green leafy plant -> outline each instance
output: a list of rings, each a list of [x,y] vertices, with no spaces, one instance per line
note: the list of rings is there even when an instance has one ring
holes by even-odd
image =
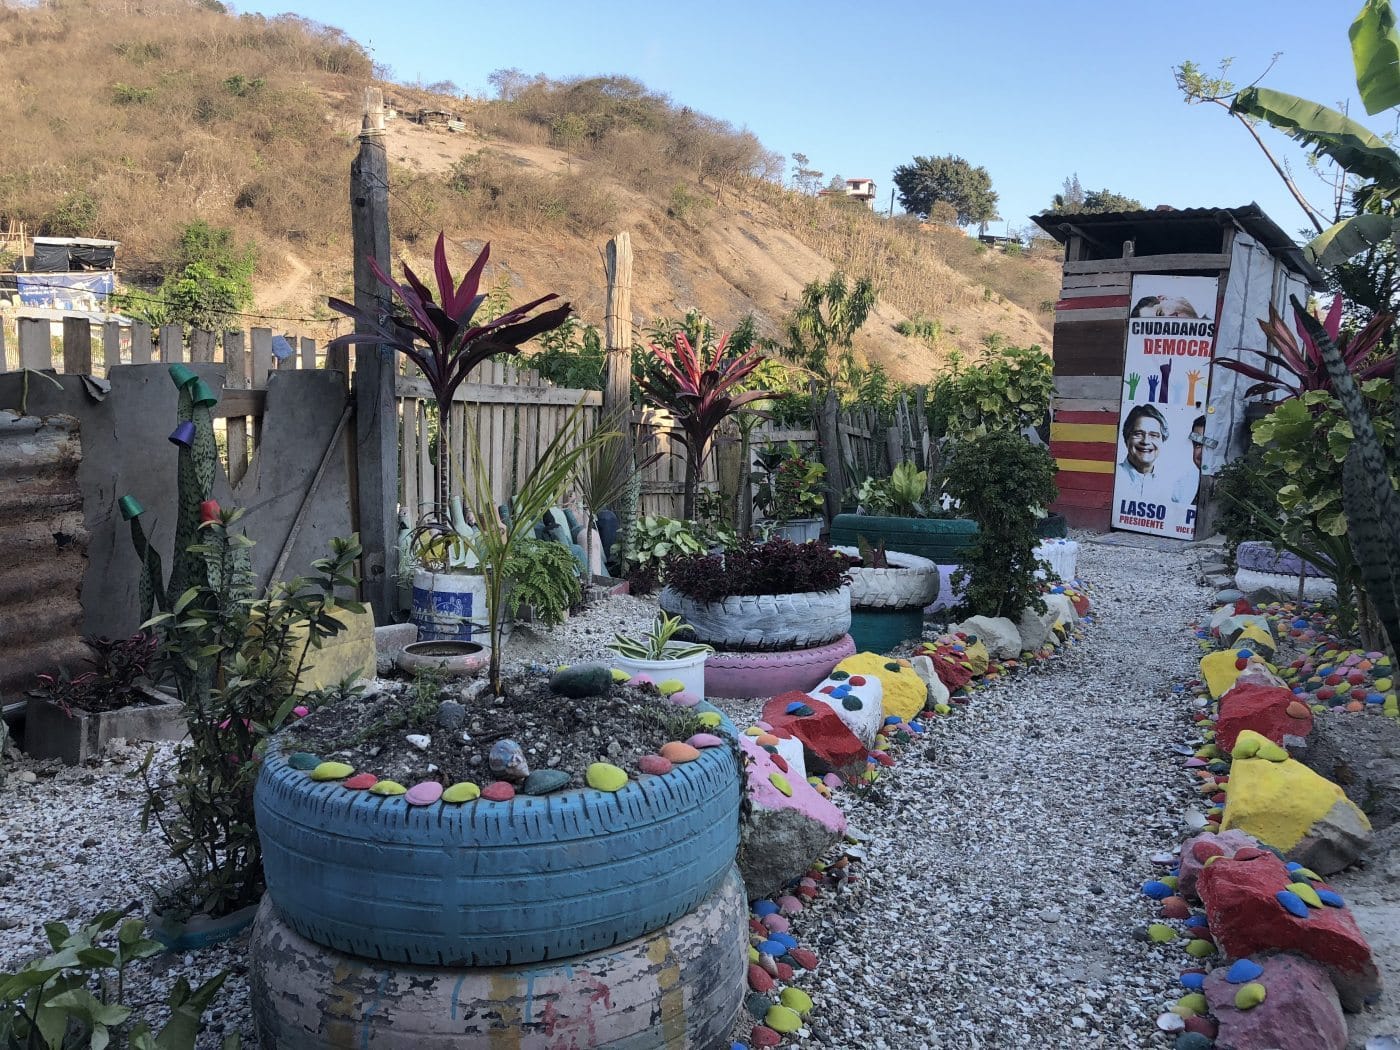
[[[809,461],[801,452],[795,442],[789,441],[782,447],[767,446],[753,455],[760,468],[749,476],[757,485],[754,494],[754,503],[763,515],[780,524],[800,518],[820,516],[824,503],[826,468],[822,463]]]
[[[929,404],[930,428],[936,435],[957,437],[996,430],[1018,432],[1024,428],[1041,424],[1047,416],[1054,389],[1052,358],[1037,346],[1026,348],[1006,345],[992,337],[987,344],[989,356],[969,366],[955,369],[935,381]]]
[[[863,535],[857,535],[857,546],[861,567],[869,569],[881,569],[890,567],[887,553],[885,540],[881,539],[877,545],[872,546],[868,538]]]
[[[903,461],[896,465],[888,478],[867,477],[857,486],[853,494],[863,513],[871,514],[923,518],[936,516],[927,501],[929,474],[910,461]]]
[[[165,947],[143,936],[144,924],[140,919],[124,919],[126,913],[114,910],[101,913],[92,922],[73,930],[58,922],[44,924],[51,952],[12,972],[0,972],[0,1050],[187,1050],[193,1050],[202,1017],[224,983],[228,973],[220,973],[193,990],[182,976],[165,999],[170,1017],[156,1034],[144,1021],[128,1028],[133,1011],[124,1001],[126,971],[133,962],[161,954]],[[236,1050],[240,1039],[234,1034],[223,1039],[224,1050]]]
[[[518,615],[522,605],[528,606],[536,620],[548,627],[556,627],[563,623],[568,611],[579,603],[582,595],[578,563],[569,547],[561,543],[523,536],[507,556],[504,566],[507,584],[504,594],[507,614],[512,618]]]
[[[1035,526],[1058,493],[1054,482],[1055,464],[1048,451],[1006,431],[993,431],[963,440],[946,468],[944,490],[960,504],[961,512],[978,523],[978,536],[966,564],[953,576],[954,585],[964,587],[964,597],[957,611],[963,615],[1007,616],[1015,620],[1026,608],[1044,609],[1035,575],[1039,564],[1033,552],[1039,542]]]
[[[657,515],[645,515],[638,520],[633,541],[633,550],[629,563],[632,569],[641,569],[659,574],[667,558],[674,554],[703,554],[717,547],[728,549],[738,544],[738,535],[727,527],[688,522]]]
[[[1277,501],[1277,493],[1287,479],[1283,474],[1265,463],[1263,449],[1253,444],[1245,455],[1227,464],[1216,473],[1215,492],[1222,502],[1216,518],[1216,528],[1226,540],[1226,556],[1232,558],[1241,541],[1266,539],[1273,536],[1273,527],[1283,515]],[[1261,513],[1250,508],[1263,508]]]
[[[637,637],[616,633],[612,643],[607,643],[605,647],[625,657],[637,660],[679,660],[714,651],[712,646],[702,643],[685,643],[672,641],[678,633],[689,628],[682,617],[660,612],[654,621],[651,629],[647,634]]]

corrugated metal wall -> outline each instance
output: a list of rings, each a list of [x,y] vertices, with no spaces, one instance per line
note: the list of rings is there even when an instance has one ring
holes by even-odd
[[[74,665],[87,653],[81,642],[83,613],[80,596],[88,543],[77,473],[82,457],[77,421],[70,416],[34,417],[0,409],[0,700],[15,700],[33,685],[35,675],[63,664]]]

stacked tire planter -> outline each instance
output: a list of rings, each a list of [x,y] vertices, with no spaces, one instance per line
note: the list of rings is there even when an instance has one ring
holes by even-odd
[[[940,591],[939,565],[925,558],[900,552],[887,552],[888,568],[868,568],[860,566],[851,568],[851,635],[858,651],[887,653],[905,641],[922,637],[924,609],[936,600]],[[835,549],[851,558],[859,558],[859,551],[854,547],[839,546]]]
[[[698,639],[714,647],[705,664],[706,695],[721,698],[769,697],[793,690],[805,691],[820,683],[841,660],[857,651],[850,635],[851,619],[850,586],[823,592],[732,596],[720,601],[696,601],[668,586],[660,593],[659,604],[666,613],[682,616]]]
[[[938,566],[940,581],[939,594],[926,611],[935,612],[952,607],[961,597],[952,583],[952,577],[965,563],[978,536],[977,523],[969,519],[927,519],[874,515],[842,514],[834,519],[830,531],[831,543],[854,547],[862,536],[874,546],[883,541],[887,552],[900,552],[929,560]]]
[[[725,1038],[741,1006],[747,939],[744,891],[733,869],[739,834],[740,773],[733,749],[713,746],[663,775],[635,778],[617,792],[577,789],[501,802],[411,804],[406,795],[380,796],[339,781],[315,781],[281,735],[270,744],[254,797],[269,892],[254,928],[250,979],[253,1009],[263,1049],[314,1050],[351,1045],[368,1050],[430,1050],[437,1047],[554,1047],[565,1034],[582,1045],[647,1050],[711,1046]]]

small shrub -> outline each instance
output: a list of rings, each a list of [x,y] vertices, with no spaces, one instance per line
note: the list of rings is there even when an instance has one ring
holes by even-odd
[[[1015,620],[1025,608],[1043,609],[1035,574],[1038,564],[1033,552],[1039,541],[1035,529],[1044,509],[1057,497],[1054,462],[1047,449],[1029,444],[1016,433],[993,431],[960,442],[945,471],[944,490],[961,504],[961,512],[978,522],[979,533],[967,564],[953,576],[954,586],[965,586],[965,596],[957,611],[961,615],[1007,616]]]
[[[665,581],[677,591],[697,601],[719,601],[734,595],[759,594],[784,594],[832,591],[851,581],[847,573],[851,560],[818,541],[799,544],[783,538],[774,538],[762,543],[747,541],[722,554],[678,554],[668,559],[665,566]]]
[[[73,678],[66,669],[53,674],[39,674],[37,686],[29,692],[31,696],[50,701],[72,718],[74,708],[87,712],[112,711],[146,701],[141,685],[149,682],[148,673],[156,657],[157,639],[152,632],[139,632],[130,638],[115,640],[99,637],[84,637],[83,642],[94,653],[85,662],[91,669]]]
[[[1286,476],[1265,464],[1263,450],[1254,445],[1242,457],[1227,464],[1217,473],[1214,491],[1220,505],[1215,527],[1226,538],[1226,555],[1232,559],[1240,543],[1249,540],[1272,539],[1275,531],[1258,520],[1258,511],[1279,512],[1277,494],[1286,482]]]
[[[140,105],[150,102],[154,94],[153,89],[138,87],[120,82],[113,84],[112,93],[113,101],[118,105]]]
[[[71,237],[90,236],[98,233],[98,204],[92,194],[86,191],[76,191],[66,195],[45,218],[42,224],[43,232],[50,236]]]

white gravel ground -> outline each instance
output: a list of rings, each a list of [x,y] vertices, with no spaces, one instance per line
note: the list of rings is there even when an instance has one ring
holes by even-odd
[[[1168,1045],[1151,1021],[1174,997],[1181,950],[1142,944],[1132,935],[1153,919],[1153,908],[1137,889],[1153,872],[1147,856],[1175,842],[1189,785],[1168,746],[1189,735],[1185,700],[1172,696],[1170,684],[1193,675],[1198,651],[1185,625],[1201,616],[1207,596],[1196,584],[1191,555],[1084,544],[1079,574],[1092,583],[1097,620],[1083,643],[1039,669],[1015,675],[983,691],[907,749],[872,799],[841,798],[854,827],[869,839],[863,882],[841,896],[826,896],[802,916],[794,931],[821,956],[821,968],[803,981],[818,1001],[805,1045],[826,1048],[1013,1047],[1160,1047]],[[11,782],[0,794],[0,969],[43,949],[42,921],[125,906],[174,872],[158,836],[139,832],[140,784],[128,774],[143,752],[133,746],[88,769],[20,764],[37,782]],[[131,981],[138,1004],[155,1001],[181,972],[194,981],[223,967],[234,971],[200,1047],[216,1047],[216,1033],[234,1029],[250,1036],[244,967],[246,936],[219,948],[144,965]],[[652,601],[614,598],[545,638],[520,632],[510,658],[550,664],[608,655],[601,647],[619,627],[634,628],[651,620]],[[755,705],[729,705],[745,725]]]

